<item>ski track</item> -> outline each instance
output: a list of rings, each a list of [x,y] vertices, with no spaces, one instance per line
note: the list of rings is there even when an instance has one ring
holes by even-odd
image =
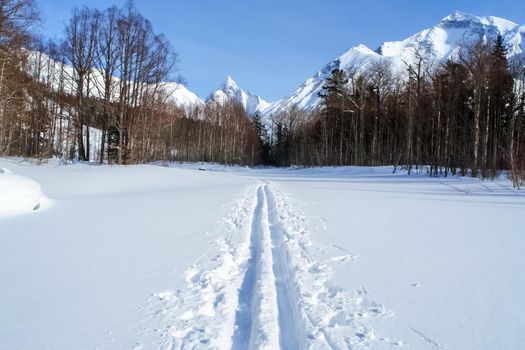
[[[422,338],[423,340],[432,345],[437,349],[440,350],[444,350],[444,349],[441,345],[425,334],[411,326],[409,328],[416,334]]]
[[[268,215],[268,205],[265,186],[257,188],[257,201],[252,220],[252,230],[250,246],[251,256],[248,262],[243,282],[239,291],[239,302],[235,325],[235,332],[233,342],[233,349],[276,349],[279,345],[279,324],[277,320],[278,298],[275,287],[276,283],[273,267],[272,243]]]
[[[310,242],[305,219],[290,202],[287,195],[275,184],[265,182],[248,189],[240,198],[222,227],[222,236],[210,249],[218,254],[209,253],[192,265],[184,275],[185,285],[176,290],[158,293],[151,302],[156,304],[155,317],[161,317],[163,326],[158,331],[162,340],[160,349],[352,349],[387,348],[404,343],[400,340],[393,341],[390,337],[375,334],[372,324],[393,320],[393,314],[381,305],[369,300],[368,293],[364,287],[351,293],[330,284],[330,268],[326,263],[357,262],[353,255],[315,260],[309,250]]]

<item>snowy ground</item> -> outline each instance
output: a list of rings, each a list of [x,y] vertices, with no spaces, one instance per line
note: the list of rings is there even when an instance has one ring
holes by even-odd
[[[525,349],[525,277],[524,194],[513,190],[508,181],[484,182],[467,178],[431,178],[421,175],[391,174],[391,168],[258,169],[232,168],[211,165],[145,166],[120,167],[36,165],[4,158],[0,165],[14,174],[0,173],[0,203],[7,203],[7,193],[18,193],[7,176],[23,179],[23,188],[42,189],[44,206],[23,211],[7,210],[5,204],[0,208],[0,349],[205,349],[210,348],[311,349]]]

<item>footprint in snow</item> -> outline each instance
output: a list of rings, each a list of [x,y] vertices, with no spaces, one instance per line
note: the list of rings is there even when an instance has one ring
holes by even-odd
[[[323,273],[328,271],[328,266],[320,262],[319,262],[312,264],[310,268],[309,267],[309,272],[313,274]]]
[[[344,262],[349,260],[356,261],[357,261],[359,257],[351,254],[345,254],[347,255],[343,255],[334,257],[327,259],[328,261],[333,262]]]

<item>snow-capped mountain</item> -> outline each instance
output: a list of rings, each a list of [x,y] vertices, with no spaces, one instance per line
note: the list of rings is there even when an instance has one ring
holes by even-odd
[[[394,72],[405,72],[406,64],[415,61],[415,48],[419,48],[428,62],[439,63],[457,55],[462,44],[475,42],[481,38],[485,40],[494,40],[498,34],[502,35],[508,50],[508,57],[525,52],[525,27],[501,18],[489,16],[482,17],[471,15],[457,11],[442,19],[436,26],[422,31],[402,41],[385,42],[375,51],[361,45],[352,48],[326,65],[312,77],[307,80],[291,94],[272,104],[269,108],[265,110],[264,115],[270,115],[295,105],[304,109],[310,110],[316,107],[320,100],[318,96],[326,79],[333,69],[340,69],[357,74],[363,72],[373,64],[382,60],[390,62]]]
[[[181,108],[187,108],[195,106],[202,106],[205,102],[198,95],[191,91],[184,85],[182,83],[174,82],[165,83],[164,87],[169,96],[168,100],[174,103]]]
[[[248,114],[253,115],[257,113],[262,113],[271,105],[259,96],[248,91],[245,91],[238,87],[237,83],[230,77],[227,77],[222,86],[211,95],[210,100],[214,101],[220,104],[222,104],[229,100],[233,100],[239,102],[244,107]]]
[[[414,62],[414,50],[419,47],[428,62],[438,63],[457,55],[462,43],[471,43],[482,38],[493,41],[498,34],[502,35],[508,50],[509,57],[518,54],[523,54],[525,50],[525,27],[501,18],[490,16],[475,16],[457,11],[445,17],[433,27],[424,30],[406,39],[399,41],[386,42],[374,51],[364,45],[358,45],[350,49],[330,62],[290,94],[275,102],[271,103],[266,101],[258,95],[240,88],[232,78],[228,77],[222,85],[207,99],[221,104],[228,100],[234,100],[242,104],[248,113],[252,115],[259,113],[266,117],[289,108],[294,105],[307,110],[313,109],[318,105],[320,100],[318,94],[333,69],[340,69],[357,74],[363,73],[375,63],[385,61],[390,63],[394,73],[406,73],[406,63]],[[169,100],[182,108],[187,108],[204,105],[205,101],[181,83],[169,82],[164,85],[169,95]],[[54,80],[58,80],[61,64],[52,60],[43,53],[32,52],[30,59],[34,61],[41,60],[37,79],[45,81],[48,70],[52,70],[56,73],[50,75]],[[74,87],[67,77],[72,75],[71,67],[63,66],[66,74],[65,90],[73,92]],[[96,71],[92,73],[94,80],[102,79],[100,72]],[[119,79],[115,78],[115,84]],[[50,83],[56,85],[56,81]]]

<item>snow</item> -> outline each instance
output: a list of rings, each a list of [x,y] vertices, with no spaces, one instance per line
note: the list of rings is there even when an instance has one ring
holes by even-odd
[[[40,209],[42,205],[47,204],[45,196],[41,193],[40,185],[31,179],[21,176],[13,175],[8,169],[0,168],[0,217],[26,213]]]
[[[471,25],[474,23],[479,23],[485,26],[493,26],[497,28],[500,32],[505,32],[511,30],[517,26],[517,24],[511,21],[501,18],[493,16],[477,16],[459,11],[456,11],[441,20],[441,23],[446,24],[458,24]]]
[[[104,348],[132,349],[138,341],[151,347],[158,341],[153,310],[146,309],[148,299],[155,293],[173,288],[175,282],[202,253],[213,248],[218,234],[215,230],[217,223],[227,213],[229,201],[251,181],[234,177],[213,176],[207,173],[168,169],[154,166],[102,167],[88,165],[58,166],[51,164],[40,166],[7,164],[14,173],[32,178],[42,185],[43,192],[53,200],[53,208],[28,215],[2,218],[0,222],[0,277],[2,284],[0,291],[0,342],[2,349],[83,349]]]
[[[0,218],[0,226],[0,345],[10,349],[115,349],[190,349],[194,348],[239,349],[399,349],[517,349],[525,347],[525,338],[520,330],[525,329],[525,279],[523,275],[525,239],[521,233],[525,194],[512,188],[510,182],[503,177],[492,182],[460,177],[436,178],[399,171],[392,175],[392,167],[287,168],[265,168],[255,169],[207,164],[183,164],[131,166],[98,166],[83,164],[60,166],[53,161],[43,165],[3,159],[0,166],[13,172],[1,176],[24,176],[41,185],[42,191],[54,204],[50,208]],[[0,186],[0,200],[6,191]]]
[[[356,290],[365,285],[369,296],[394,311],[397,321],[405,325],[399,329],[398,337],[419,350],[424,344],[413,343],[418,339],[410,339],[414,334],[437,348],[452,349],[465,349],[522,348],[525,340],[520,331],[525,325],[523,314],[525,310],[521,297],[525,290],[525,279],[518,271],[525,261],[520,252],[525,246],[519,227],[525,202],[522,194],[514,193],[507,182],[488,183],[465,179],[418,179],[389,176],[359,176],[349,181],[337,180],[292,184],[289,189],[299,200],[307,203],[306,211],[315,217],[322,217],[322,241],[343,247],[359,257],[355,263],[335,265],[334,276],[340,286],[348,290]]]
[[[203,106],[204,102],[198,95],[191,91],[185,86],[182,83],[172,82],[170,83],[165,83],[164,86],[169,96],[168,99],[179,107],[184,108]]]
[[[263,113],[270,107],[271,103],[268,103],[259,96],[249,91],[245,91],[239,87],[235,81],[230,77],[228,76],[220,88],[213,93],[210,99],[218,104],[223,105],[228,101],[235,101],[241,104],[249,115],[254,115],[257,113]]]

